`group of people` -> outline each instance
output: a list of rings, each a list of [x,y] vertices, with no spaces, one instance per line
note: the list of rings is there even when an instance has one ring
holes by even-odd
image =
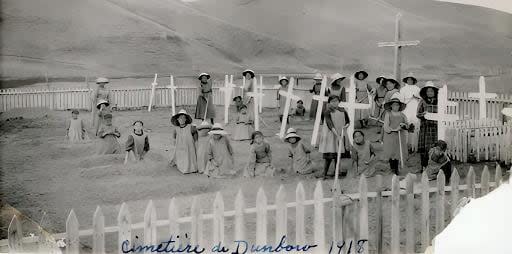
[[[338,159],[352,159],[352,171],[358,175],[373,176],[376,172],[375,164],[379,160],[373,143],[365,138],[364,130],[373,120],[379,127],[380,137],[377,141],[382,143],[383,151],[381,158],[388,161],[392,172],[399,175],[400,162],[406,161],[411,151],[420,153],[422,170],[426,170],[432,179],[441,168],[449,176],[451,169],[450,161],[446,153],[446,142],[437,139],[437,122],[425,119],[425,113],[437,113],[437,88],[431,81],[421,88],[417,86],[418,80],[411,75],[403,79],[403,84],[392,78],[381,76],[377,77],[375,87],[368,79],[368,72],[359,71],[354,74],[356,82],[356,98],[358,103],[367,103],[372,99],[374,107],[370,110],[358,110],[354,119],[350,119],[345,109],[339,105],[347,99],[346,77],[338,72],[330,77],[330,84],[324,94],[329,98],[323,105],[320,137],[318,149],[324,158],[323,177],[326,178],[331,165],[336,165]],[[174,151],[171,155],[171,164],[176,166],[181,173],[200,172],[212,177],[220,177],[236,174],[234,166],[234,152],[230,141],[250,141],[250,154],[243,174],[247,176],[266,175],[274,175],[276,170],[272,165],[272,150],[270,144],[266,142],[262,133],[254,130],[254,98],[248,93],[253,91],[254,70],[246,70],[241,74],[247,79],[243,95],[233,98],[236,110],[235,126],[230,136],[220,123],[215,123],[215,109],[213,103],[211,77],[208,73],[202,73],[197,77],[200,81],[200,90],[194,118],[203,121],[197,126],[192,124],[192,117],[184,110],[171,117],[171,123],[175,126],[171,134]],[[119,153],[123,151],[140,161],[149,150],[149,138],[143,130],[143,124],[140,120],[133,123],[133,131],[128,138],[123,150],[117,140],[120,136],[119,130],[112,125],[112,113],[109,107],[109,91],[104,87],[109,81],[104,78],[98,78],[98,87],[93,96],[95,108],[93,125],[97,136],[102,142],[97,154]],[[289,171],[302,174],[311,174],[315,170],[310,157],[312,150],[303,142],[294,128],[289,128],[283,141],[289,143],[289,155],[292,161]],[[72,141],[86,138],[86,131],[82,120],[78,119],[78,111],[73,111],[68,135]],[[322,75],[316,73],[310,93],[320,95]],[[361,129],[354,131],[352,144],[348,138],[347,128],[352,121],[357,121]],[[318,101],[312,100],[308,118],[314,119],[317,113]],[[282,90],[288,89],[289,81],[286,77],[279,77],[278,81]],[[307,112],[300,100],[296,107],[296,114],[304,116]],[[284,108],[284,99],[278,97],[280,109]],[[278,117],[283,121],[283,110]]]

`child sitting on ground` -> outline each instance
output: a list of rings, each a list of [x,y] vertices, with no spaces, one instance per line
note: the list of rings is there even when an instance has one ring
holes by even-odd
[[[143,121],[138,120],[133,123],[133,133],[128,135],[125,147],[126,153],[125,163],[127,163],[129,155],[131,154],[136,162],[137,161],[143,160],[145,155],[150,149],[149,143],[149,139],[147,133],[144,133],[143,128]]]
[[[237,96],[233,98],[233,100],[235,103],[236,108],[236,112],[239,113],[242,107],[242,106],[246,106],[243,104],[242,98],[241,96]]]
[[[221,178],[227,175],[232,175],[235,173],[233,169],[234,169],[233,149],[231,145],[227,136],[227,132],[223,128],[221,124],[217,123],[213,125],[213,126],[209,134],[211,137],[208,142],[207,151],[207,156],[208,160],[205,172],[205,175],[217,178]]]
[[[85,126],[82,120],[78,118],[79,112],[78,110],[73,110],[72,113],[72,118],[69,122],[67,130],[67,136],[70,142],[73,143],[77,143],[85,140],[88,139],[87,133],[85,127]]]
[[[351,155],[353,161],[352,166],[353,164],[353,170],[356,176],[363,174],[367,177],[372,177],[375,173],[375,169],[376,155],[374,151],[374,148],[371,143],[365,140],[365,137],[363,132],[359,130],[355,130],[353,134],[353,144],[352,148]]]
[[[208,160],[207,154],[207,150],[210,138],[208,134],[212,127],[210,123],[203,121],[197,128],[198,135],[197,156],[198,172],[200,173],[204,173]]]
[[[298,100],[297,103],[295,111],[295,116],[305,117],[304,116],[306,111],[302,100]]]
[[[284,139],[289,145],[289,156],[292,160],[290,167],[289,173],[308,174],[313,173],[313,165],[310,156],[311,150],[306,147],[302,141],[301,143],[301,138],[296,132],[294,128],[289,128]]]
[[[272,158],[272,153],[270,145],[264,141],[263,134],[259,131],[254,131],[251,136],[251,145],[250,149],[249,160],[246,167],[244,171],[244,177],[265,176],[274,176],[275,170],[271,164]]]
[[[119,131],[116,127],[112,125],[112,114],[105,114],[103,117],[103,123],[98,131],[98,135],[100,138],[100,144],[99,148],[97,152],[98,155],[113,154],[117,154],[122,153],[120,145],[118,139],[121,135]]]
[[[429,157],[428,164],[426,170],[429,180],[433,180],[437,179],[437,176],[440,170],[443,170],[445,177],[445,183],[448,184],[451,176],[452,166],[449,158],[446,152],[447,148],[447,143],[442,140],[438,140],[435,146],[429,150]]]
[[[253,123],[249,116],[247,112],[247,106],[243,105],[242,104],[240,111],[237,116],[236,124],[233,137],[233,140],[238,141],[249,140],[250,138],[250,134],[252,133],[253,129]]]

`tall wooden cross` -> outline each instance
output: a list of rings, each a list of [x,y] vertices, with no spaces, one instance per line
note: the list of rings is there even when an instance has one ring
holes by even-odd
[[[366,103],[357,103],[356,100],[356,87],[354,75],[353,74],[350,78],[350,84],[348,90],[348,98],[347,102],[341,102],[340,101],[339,106],[345,108],[346,111],[348,115],[350,121],[349,126],[347,129],[347,134],[351,144],[352,144],[352,137],[354,130],[355,120],[354,122],[355,114],[355,110],[358,109],[369,109],[371,105],[372,104]],[[368,98],[370,98],[370,96],[368,93]]]
[[[259,84],[259,91],[261,94],[265,94],[263,92],[263,76],[260,75]],[[264,96],[260,96],[259,99],[260,100],[259,103],[259,113],[262,113],[263,97]]]
[[[395,28],[395,40],[392,42],[378,42],[378,47],[394,47],[394,75],[396,80],[400,82],[401,70],[401,48],[407,46],[415,46],[421,43],[417,40],[413,41],[401,41],[401,23],[400,21],[402,16],[401,12],[396,15]]]
[[[254,82],[252,86],[252,92],[247,92],[246,95],[253,98],[254,112],[254,123],[255,131],[259,131],[259,100],[260,102],[259,97],[261,97],[265,95],[261,93],[258,91],[257,84],[258,86],[256,79],[252,78],[254,79],[250,80]],[[245,82],[244,83],[244,89],[245,87]],[[245,77],[244,80],[245,81]]]
[[[235,85],[229,82],[229,80],[228,75],[225,75],[225,83],[224,87],[219,88],[224,94],[224,122],[226,126],[229,122],[229,107],[231,103],[231,98],[233,89],[236,87]]]
[[[429,120],[436,121],[438,122],[438,140],[445,140],[446,135],[446,130],[447,128],[445,122],[454,121],[459,119],[458,115],[452,114],[447,114],[447,110],[448,106],[455,106],[459,103],[456,102],[448,101],[448,91],[446,83],[442,88],[439,89],[438,96],[438,104],[437,113],[425,113],[425,118]]]
[[[311,139],[311,146],[315,146],[317,142],[318,136],[321,120],[323,109],[323,103],[328,101],[328,96],[325,96],[325,92],[327,87],[327,78],[325,74],[322,79],[320,91],[321,92],[317,95],[313,95],[311,99],[319,101],[318,102],[317,109],[314,126]]]
[[[153,83],[151,84],[152,88],[151,91],[149,104],[148,108],[148,112],[152,112],[151,111],[153,104],[155,94],[156,86],[158,85],[157,82],[157,74],[155,74]]]
[[[172,74],[170,76],[170,85],[166,87],[168,88],[166,89],[170,89],[171,95],[171,101],[172,115],[174,116],[176,114],[176,110],[175,93],[177,88],[174,83],[174,78]]]
[[[284,109],[280,131],[278,135],[283,140],[286,128],[286,127],[290,106],[291,100],[297,101],[301,98],[293,94],[293,88],[295,81],[296,80],[292,77],[288,85],[288,89],[286,92],[282,90],[279,91],[279,95],[282,96],[286,97],[285,105]]]
[[[486,93],[486,89],[485,78],[482,76],[480,76],[479,81],[479,92],[477,93],[469,93],[469,97],[474,98],[478,98],[479,102],[479,118],[482,119],[486,119],[486,106],[487,102],[486,99],[491,99],[497,97],[497,93]]]

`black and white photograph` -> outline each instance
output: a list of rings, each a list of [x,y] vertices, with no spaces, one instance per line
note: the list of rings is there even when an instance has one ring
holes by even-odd
[[[217,253],[240,254],[258,253],[395,254],[512,253],[512,51],[512,0],[1,0],[0,9],[0,253],[94,253]]]

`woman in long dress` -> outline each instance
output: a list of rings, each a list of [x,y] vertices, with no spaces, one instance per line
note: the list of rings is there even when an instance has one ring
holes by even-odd
[[[394,174],[399,175],[399,163],[401,160],[406,161],[408,156],[406,134],[408,124],[406,116],[401,112],[405,109],[405,105],[398,97],[393,97],[384,105],[386,112],[384,118],[384,126],[383,124],[384,131],[383,144],[384,158],[389,160],[390,167]]]
[[[277,98],[279,102],[279,121],[281,122],[283,121],[284,109],[286,105],[286,97],[281,96],[279,93],[281,91],[287,92],[288,88],[289,81],[287,77],[283,76],[282,75],[279,79],[280,89],[279,89],[277,94]]]
[[[248,69],[243,72],[242,71],[242,76],[245,77],[245,87],[243,87],[243,104],[247,106],[249,117],[253,122],[254,120],[254,98],[250,96],[247,95],[248,92],[253,92],[255,87],[254,86],[254,79],[255,75],[254,71]]]
[[[212,90],[212,85],[210,81],[210,75],[206,73],[201,73],[198,78],[200,81],[200,86],[199,90],[200,94],[197,101],[195,115],[195,119],[200,119],[204,121],[209,118],[212,124],[213,124],[215,116],[215,109],[213,101]]]
[[[235,127],[233,136],[233,140],[238,141],[249,140],[251,139],[251,135],[254,130],[252,121],[249,117],[248,111],[246,106],[242,104],[240,111],[237,115],[237,119]]]
[[[356,102],[361,103],[368,104],[369,102],[368,91],[371,89],[367,80],[368,74],[366,71],[359,71],[354,74],[356,86]],[[356,109],[355,113],[356,112],[354,121],[358,120],[360,124],[361,128],[365,128],[368,124],[369,110],[367,109]]]
[[[301,138],[296,132],[294,128],[289,128],[286,135],[284,139],[289,145],[289,153],[288,151],[289,157],[293,160],[291,161],[289,173],[308,174],[313,173],[313,164],[310,157],[311,151],[302,141],[301,143]]]
[[[314,95],[319,95],[321,91],[322,74],[318,73],[314,76],[313,80],[315,82],[311,90],[308,91]],[[311,102],[309,117],[311,119],[315,119],[316,117],[317,110],[318,106],[318,100],[312,99]],[[324,101],[323,109],[325,109],[326,104]]]
[[[68,131],[67,136],[70,142],[73,143],[78,143],[88,139],[88,137],[86,129],[82,119],[79,118],[79,111],[77,110],[73,110],[72,113],[72,119],[69,121],[68,126]]]
[[[96,83],[98,86],[93,90],[91,111],[92,117],[92,124],[94,128],[94,132],[97,137],[99,127],[100,127],[103,119],[102,114],[98,113],[105,110],[110,104],[110,90],[106,89],[105,85],[109,83],[109,79],[101,77],[96,79]]]
[[[197,163],[197,157],[196,144],[198,136],[196,127],[191,125],[192,119],[183,108],[182,110],[171,118],[171,122],[175,127],[170,134],[172,138],[171,142],[174,146],[170,161],[171,162],[171,166],[176,165],[179,171],[184,174],[197,172],[198,168]]]
[[[99,129],[98,133],[99,139],[100,137],[98,150],[95,154],[99,155],[114,154],[118,154],[122,153],[120,143],[119,145],[118,139],[121,135],[117,127],[112,125],[112,114],[104,114],[104,122]]]
[[[438,89],[430,80],[420,91],[420,96],[422,99],[418,106],[417,112],[417,116],[420,120],[420,127],[418,143],[418,153],[420,153],[422,169],[424,169],[428,164],[428,153],[431,148],[435,145],[438,139],[437,127],[438,121],[428,120],[424,117],[426,113],[438,113]]]
[[[234,159],[233,157],[234,151],[231,145],[227,136],[227,133],[219,123],[217,123],[212,126],[211,132],[210,130],[209,134],[211,137],[208,142],[207,151],[208,162],[206,168],[205,175],[216,178],[220,178],[235,174],[234,167]]]
[[[419,125],[419,120],[416,115],[418,106],[420,99],[419,93],[420,89],[417,85],[417,79],[410,74],[402,80],[405,84],[400,90],[400,94],[403,96],[404,102],[407,106],[403,113],[406,115],[408,122],[412,126],[411,130],[408,134],[408,146],[411,152],[416,152],[418,147],[418,138],[420,126]]]

